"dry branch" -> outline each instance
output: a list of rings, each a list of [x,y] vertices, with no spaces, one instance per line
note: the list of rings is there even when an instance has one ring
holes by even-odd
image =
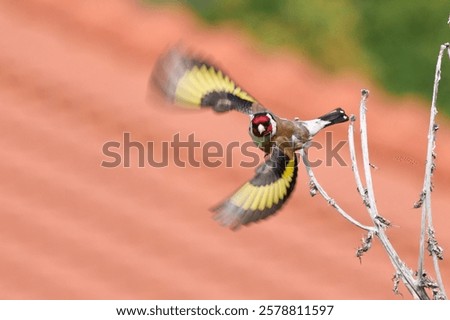
[[[347,213],[336,203],[334,199],[329,196],[319,183],[316,178],[311,167],[307,156],[307,152],[305,150],[301,150],[300,153],[303,159],[304,164],[310,179],[310,193],[313,197],[318,191],[322,196],[331,206],[337,210],[337,212],[347,220],[356,226],[366,231],[370,232],[374,232],[375,230],[373,227],[367,226],[359,222]]]
[[[432,181],[432,177],[436,167],[435,161],[436,157],[435,149],[436,145],[436,133],[439,128],[435,121],[436,116],[438,112],[437,107],[437,100],[439,84],[441,77],[441,72],[442,58],[446,50],[450,56],[449,43],[441,45],[437,60],[430,115],[428,134],[428,141],[423,189],[419,200],[413,207],[422,207],[420,243],[419,250],[418,273],[420,283],[427,283],[426,278],[426,274],[424,269],[425,249],[425,239],[428,234],[428,250],[433,260],[433,265],[437,280],[438,290],[432,290],[435,298],[446,298],[445,289],[443,283],[438,261],[443,258],[443,251],[436,239],[432,220],[431,193],[433,188]]]
[[[301,153],[306,169],[310,179],[310,192],[313,197],[318,191],[326,201],[340,214],[351,223],[368,232],[366,237],[362,238],[362,245],[356,250],[356,255],[360,260],[362,255],[370,249],[372,245],[374,237],[378,238],[385,250],[395,270],[393,279],[394,283],[394,292],[399,294],[398,282],[402,281],[414,298],[419,299],[430,299],[425,289],[429,288],[432,290],[434,298],[441,298],[445,297],[442,283],[432,281],[430,277],[424,273],[418,275],[418,279],[416,279],[413,272],[401,259],[386,235],[386,230],[390,223],[388,220],[379,215],[376,203],[374,190],[372,182],[371,171],[372,167],[370,163],[366,117],[367,106],[366,105],[369,93],[367,90],[362,90],[362,94],[360,106],[360,122],[361,146],[366,187],[363,185],[359,171],[355,148],[354,135],[354,128],[355,116],[351,117],[348,133],[349,148],[352,165],[352,169],[358,191],[373,223],[373,226],[367,226],[360,223],[340,207],[334,199],[330,197],[317,180],[307,158],[307,152],[302,150]],[[433,231],[429,236],[429,251],[438,259],[442,254],[442,249],[435,240]],[[424,191],[423,202],[427,203],[427,195]]]
[[[349,149],[353,172],[358,192],[365,206],[374,226],[367,226],[360,223],[340,207],[326,192],[317,180],[309,163],[306,151],[302,150],[301,152],[306,169],[310,179],[310,192],[313,197],[318,191],[326,201],[340,214],[351,223],[368,232],[367,236],[363,237],[361,246],[356,250],[356,256],[360,259],[371,247],[375,236],[379,240],[386,252],[395,270],[393,279],[394,285],[393,289],[394,293],[399,294],[399,283],[402,282],[415,299],[429,299],[426,289],[431,290],[434,299],[447,299],[438,262],[443,259],[443,250],[436,238],[432,221],[431,200],[431,194],[433,187],[431,179],[436,167],[435,161],[436,157],[435,149],[438,126],[435,122],[437,111],[436,103],[441,72],[442,58],[446,50],[450,59],[450,44],[446,43],[441,46],[437,60],[428,134],[428,144],[423,188],[418,201],[414,204],[414,208],[422,208],[419,259],[417,272],[413,272],[400,258],[386,235],[386,231],[390,224],[388,220],[379,215],[372,181],[371,170],[374,166],[370,163],[366,117],[367,108],[366,104],[369,94],[364,88],[361,92],[360,113],[360,127],[362,158],[363,162],[365,186],[363,185],[357,162],[354,137],[354,127],[355,117],[351,115],[348,135]],[[434,270],[436,277],[436,282],[424,271],[425,247],[427,242],[427,250],[432,257]]]

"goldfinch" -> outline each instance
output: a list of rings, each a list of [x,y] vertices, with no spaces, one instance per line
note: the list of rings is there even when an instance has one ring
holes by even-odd
[[[210,63],[202,59],[183,52],[178,46],[169,50],[158,59],[153,70],[150,81],[168,100],[178,105],[194,108],[210,108],[214,111],[220,113],[236,110],[249,116],[249,134],[253,141],[267,156],[265,162],[257,168],[255,176],[241,187],[230,197],[214,208],[215,218],[219,223],[232,229],[236,229],[243,225],[258,221],[274,214],[284,205],[294,189],[297,177],[298,163],[296,152],[307,147],[312,138],[322,129],[331,125],[347,121],[349,118],[342,108],[335,109],[324,115],[312,120],[302,121],[298,119],[290,120],[279,117],[262,105],[254,98],[240,87],[224,72]]]

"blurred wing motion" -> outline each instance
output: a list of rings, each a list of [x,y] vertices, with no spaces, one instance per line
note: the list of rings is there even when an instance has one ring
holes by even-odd
[[[278,147],[274,147],[270,157],[256,171],[256,175],[229,198],[217,207],[212,210],[216,212],[215,219],[225,226],[236,229],[240,226],[263,219],[275,213],[286,201],[292,192],[295,186],[297,175],[297,158],[294,152],[291,159]]]
[[[212,107],[215,112],[225,112],[231,110],[236,110],[248,114],[252,114],[259,111],[266,110],[254,98],[244,91],[231,80],[227,75],[217,68],[206,62],[188,56],[180,52],[177,48],[173,48],[158,59],[152,74],[151,79],[156,86],[170,101],[193,107]]]

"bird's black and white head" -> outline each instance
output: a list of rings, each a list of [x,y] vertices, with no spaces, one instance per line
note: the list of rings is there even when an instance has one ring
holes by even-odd
[[[277,124],[275,120],[273,115],[268,112],[261,112],[252,115],[249,130],[251,136],[258,138],[268,137],[269,138],[273,137],[276,133],[277,129]]]

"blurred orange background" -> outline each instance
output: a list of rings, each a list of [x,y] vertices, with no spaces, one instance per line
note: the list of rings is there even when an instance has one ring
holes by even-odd
[[[233,168],[179,167],[172,164],[166,168],[138,167],[136,155],[130,168],[103,168],[101,162],[108,159],[101,151],[107,141],[122,141],[124,132],[143,144],[153,140],[159,153],[162,141],[170,141],[177,132],[185,141],[191,132],[202,145],[209,141],[218,141],[224,146],[233,141],[244,143],[250,140],[247,134],[248,118],[237,113],[218,115],[208,112],[187,112],[168,108],[156,92],[147,90],[148,78],[156,58],[170,46],[181,41],[192,50],[209,56],[259,101],[281,116],[309,119],[342,105],[348,113],[359,113],[360,89],[370,89],[368,124],[371,161],[378,167],[373,173],[379,212],[393,223],[387,234],[403,260],[413,269],[417,268],[420,221],[420,210],[411,209],[422,189],[429,114],[425,104],[413,97],[402,99],[390,97],[362,76],[351,73],[332,76],[284,50],[269,54],[260,50],[255,42],[233,27],[211,28],[198,22],[190,12],[181,8],[144,6],[136,2],[123,0],[87,1],[28,0],[0,2],[0,103],[2,109],[0,149],[0,299],[407,299],[411,297],[404,287],[400,287],[403,297],[392,293],[394,271],[378,240],[360,262],[354,255],[364,232],[345,221],[320,196],[310,198],[306,172],[301,166],[296,189],[286,206],[275,217],[235,232],[217,225],[209,209],[254,175],[254,169],[237,166],[245,157],[237,151],[233,153]],[[447,119],[438,117],[437,170],[434,178],[433,219],[440,246],[450,248],[450,222],[445,215],[449,211],[450,169],[446,164],[450,162],[450,127]],[[315,169],[317,177],[329,194],[360,222],[371,223],[357,193],[350,166],[339,166],[335,161],[332,166],[321,166]],[[346,124],[328,128],[336,142],[346,139],[347,128]],[[445,284],[449,286],[450,266],[444,259],[441,269]],[[315,158],[326,157],[323,149],[311,151]],[[326,133],[320,133],[315,140],[324,144]],[[340,154],[350,164],[346,146]],[[428,260],[427,270],[433,270]]]

